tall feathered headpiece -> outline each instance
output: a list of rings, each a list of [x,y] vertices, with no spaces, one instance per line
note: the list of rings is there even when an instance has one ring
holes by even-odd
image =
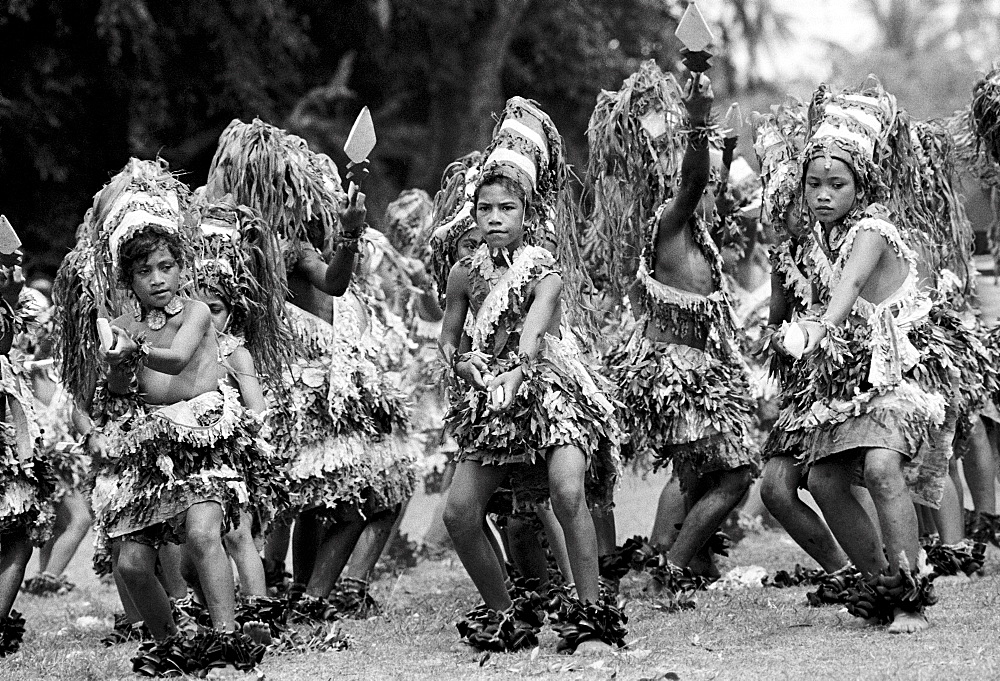
[[[206,186],[206,196],[212,200],[230,193],[237,203],[259,210],[268,228],[275,230],[280,240],[283,253],[290,262],[295,260],[303,247],[313,246],[323,251],[340,230],[339,211],[347,201],[336,164],[326,155],[311,151],[305,140],[255,118],[250,124],[234,119],[220,136],[219,145],[212,161]]]
[[[587,135],[589,151],[586,185],[592,199],[589,246],[598,269],[606,269],[603,277],[620,296],[623,287],[633,280],[639,256],[645,242],[645,225],[658,206],[672,196],[680,167],[681,151],[684,147],[684,128],[687,116],[680,87],[672,74],[663,72],[653,59],[643,63],[637,72],[628,77],[617,92],[601,91],[588,126]]]
[[[279,378],[291,344],[291,334],[284,315],[284,307],[287,291],[284,265],[275,234],[267,229],[257,211],[238,204],[229,195],[215,201],[197,201],[192,205],[191,219],[196,226],[194,278],[196,288],[215,292],[228,303],[231,309],[231,332],[243,338],[260,374],[273,380]]]
[[[184,233],[184,243],[190,242],[183,221],[189,198],[188,188],[168,171],[165,160],[145,161],[133,158],[94,198],[94,202],[77,231],[77,243],[60,265],[53,287],[53,297],[57,307],[56,328],[64,382],[71,393],[89,403],[100,370],[96,321],[99,316],[113,318],[137,309],[134,294],[123,286],[119,262],[121,247],[132,238],[149,230],[162,234]]]

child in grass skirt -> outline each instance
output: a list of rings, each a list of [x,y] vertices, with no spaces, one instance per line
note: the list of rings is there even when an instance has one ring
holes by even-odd
[[[927,578],[915,575],[919,545],[915,511],[910,499],[934,507],[940,502],[950,454],[952,379],[947,359],[948,333],[936,320],[940,312],[920,283],[916,253],[877,200],[891,198],[887,183],[890,178],[882,164],[889,161],[887,140],[899,124],[893,99],[875,82],[854,93],[833,93],[823,86],[814,94],[811,136],[802,155],[805,200],[815,218],[812,280],[820,298],[817,311],[796,323],[803,336],[807,378],[794,397],[795,408],[782,415],[775,427],[799,435],[810,486],[832,530],[854,563],[872,581],[861,583],[849,609],[855,614],[891,623],[891,633],[912,633],[928,626],[922,609],[936,600]],[[874,500],[885,549],[870,517],[850,493],[851,484],[865,484]]]
[[[20,255],[17,250],[20,243],[4,216],[0,216],[0,342],[0,397],[3,403],[0,426],[0,569],[0,657],[16,652],[22,643],[25,621],[21,614],[12,609],[34,545],[41,545],[48,539],[53,519],[52,499],[55,486],[47,462],[42,458],[38,443],[40,432],[33,409],[33,397],[20,361],[10,354],[17,333],[24,331],[26,319],[18,298],[21,283],[19,269]]]
[[[741,501],[757,469],[757,452],[749,431],[756,407],[751,393],[746,366],[739,353],[735,318],[723,271],[722,258],[708,229],[715,219],[715,189],[722,177],[722,153],[710,154],[708,118],[713,100],[709,82],[703,75],[685,96],[676,82],[650,61],[629,78],[617,94],[602,94],[588,134],[591,150],[590,180],[598,189],[596,225],[608,243],[611,287],[629,295],[638,323],[629,340],[608,357],[608,372],[617,389],[622,424],[631,441],[625,446],[626,458],[647,461],[646,467],[657,469],[670,463],[684,499],[670,483],[663,490],[651,542],[668,550],[668,561],[683,569],[696,561],[698,570],[711,575],[715,568],[702,550],[727,514]],[[650,175],[648,183],[629,184],[630,176]],[[634,192],[634,197],[615,198],[619,192]],[[676,151],[684,146],[685,133],[689,139],[683,156]],[[685,118],[690,120],[690,132],[683,131]]]
[[[562,140],[549,118],[532,102],[516,97],[509,100],[476,183],[472,214],[484,234],[484,244],[450,270],[441,348],[452,361],[456,375],[467,383],[466,393],[452,404],[447,420],[461,451],[445,511],[445,522],[457,551],[485,602],[458,625],[461,635],[473,646],[510,651],[536,644],[541,615],[524,597],[511,601],[504,584],[503,570],[482,529],[487,504],[498,487],[509,486],[516,506],[550,500],[564,532],[579,600],[567,597],[554,615],[563,641],[560,647],[572,650],[622,644],[624,633],[622,613],[598,594],[596,533],[586,504],[610,505],[617,472],[618,429],[612,405],[584,362],[572,331],[561,323],[569,313],[561,304],[562,278],[550,251],[525,243],[525,236],[540,227],[535,223],[563,198],[565,175]],[[474,313],[470,352],[459,353],[467,312]],[[555,232],[572,230],[576,225],[555,224]]]
[[[236,629],[233,574],[221,540],[224,530],[237,525],[253,499],[264,498],[257,486],[266,483],[267,445],[259,438],[263,423],[240,403],[238,391],[217,381],[218,345],[209,309],[201,302],[178,298],[182,268],[190,252],[190,236],[182,231],[183,188],[159,163],[132,161],[96,198],[92,240],[100,254],[94,276],[134,294],[140,311],[119,316],[111,326],[114,339],[104,354],[109,367],[95,398],[95,411],[108,415],[102,429],[108,445],[101,468],[116,482],[103,499],[97,522],[117,553],[116,576],[155,640],[141,647],[132,668],[147,675],[197,671],[223,665],[249,670],[260,661],[264,649]],[[190,636],[178,632],[165,591],[154,575],[158,548],[166,542],[189,544],[211,618],[212,629]]]

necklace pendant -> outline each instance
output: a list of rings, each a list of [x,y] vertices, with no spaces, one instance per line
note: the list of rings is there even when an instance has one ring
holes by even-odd
[[[146,318],[146,322],[150,329],[154,331],[157,331],[163,328],[166,324],[167,316],[163,309],[154,308],[149,311]]]
[[[184,301],[179,297],[175,295],[165,307],[164,312],[169,316],[173,316],[181,312],[184,308]]]

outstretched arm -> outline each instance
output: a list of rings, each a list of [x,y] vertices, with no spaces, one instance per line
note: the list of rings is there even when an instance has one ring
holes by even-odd
[[[682,163],[680,185],[677,193],[674,198],[661,214],[658,230],[658,248],[661,241],[668,240],[685,226],[696,209],[709,180],[710,161],[708,139],[703,130],[696,130],[707,126],[714,97],[709,79],[701,73],[689,82],[687,95],[684,100],[689,116],[689,124],[694,131],[690,134],[688,143]]]
[[[871,277],[888,247],[886,239],[879,232],[869,229],[862,229],[858,233],[838,284],[831,293],[831,299],[822,321],[834,326],[839,326],[846,321],[858,297]],[[817,322],[807,321],[803,322],[809,339],[804,353],[815,351],[826,332],[825,326]]]

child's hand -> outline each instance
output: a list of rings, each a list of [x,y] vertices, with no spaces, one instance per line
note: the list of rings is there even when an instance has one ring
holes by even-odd
[[[352,184],[348,196],[348,205],[340,214],[342,229],[341,237],[348,239],[354,239],[360,237],[365,227],[366,212],[365,201],[365,194],[357,190],[357,186]]]
[[[486,388],[490,396],[491,406],[494,411],[502,411],[508,409],[513,403],[518,389],[523,381],[524,375],[520,367],[516,367],[510,371],[505,372],[497,376],[487,384]]]
[[[111,349],[107,350],[104,354],[106,360],[112,367],[116,367],[129,358],[137,351],[138,346],[124,330],[118,326],[112,325],[111,329],[115,337],[115,341]]]
[[[703,125],[708,121],[714,100],[710,79],[703,74],[695,74],[686,86],[683,100],[692,123],[696,125]]]
[[[455,372],[461,379],[477,388],[485,390],[486,386],[483,376],[487,369],[485,361],[481,358],[475,355],[469,355],[465,358],[455,363]]]
[[[806,344],[803,352],[803,356],[810,354],[818,349],[821,342],[827,333],[826,327],[820,322],[804,320],[798,322],[806,336]]]

